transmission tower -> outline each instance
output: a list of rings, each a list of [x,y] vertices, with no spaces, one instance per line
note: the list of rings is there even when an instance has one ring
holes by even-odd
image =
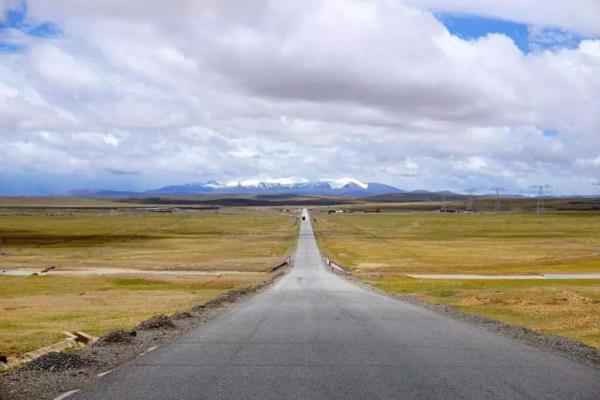
[[[477,189],[475,188],[470,188],[465,190],[465,192],[469,194],[469,196],[466,209],[467,212],[471,212],[474,211],[474,196],[477,191]]]
[[[501,203],[501,193],[505,191],[505,188],[501,187],[495,187],[491,189],[494,191],[495,191],[496,195],[495,202],[494,210],[495,212],[499,212],[502,210]]]
[[[537,203],[536,213],[539,214],[544,214],[545,210],[544,197],[544,189],[550,189],[553,187],[545,183],[545,185],[535,185],[530,188],[536,189],[538,190]]]
[[[598,188],[598,191],[597,198],[600,202],[600,180],[596,182],[592,185],[595,186],[599,187]]]

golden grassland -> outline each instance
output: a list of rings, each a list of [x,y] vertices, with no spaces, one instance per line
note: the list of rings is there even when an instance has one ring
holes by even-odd
[[[181,276],[141,277],[129,276],[96,277],[66,276],[38,276],[16,277],[0,276],[0,353],[11,355],[27,352],[63,339],[62,332],[79,330],[95,335],[101,335],[114,329],[130,329],[143,320],[157,314],[168,314],[187,309],[194,305],[203,303],[235,287],[252,283],[268,277],[264,274],[211,275],[199,277]]]
[[[52,265],[58,270],[89,268],[125,268],[130,269],[207,271],[206,275],[173,276],[169,275],[90,276],[49,274],[34,276],[0,276],[0,353],[13,355],[29,351],[62,339],[62,331],[81,330],[98,336],[114,329],[130,328],[152,315],[175,312],[206,301],[232,288],[264,280],[273,266],[279,263],[294,247],[297,227],[294,216],[278,214],[272,210],[228,210],[221,214],[175,214],[163,215],[143,214],[121,215],[0,215],[0,270],[19,268],[42,269]]]
[[[551,213],[544,215],[508,213],[496,214],[489,213],[477,214],[402,213],[390,214],[350,214],[318,215],[317,231],[320,242],[326,252],[341,263],[359,271],[392,274],[452,274],[456,273],[493,274],[506,274],[600,272],[600,213]]]
[[[452,210],[465,211],[469,205],[469,199],[466,195],[460,198],[449,194],[450,200],[443,200],[441,194],[422,195],[420,200],[408,197],[401,201],[383,201],[376,198],[367,202],[358,200],[347,204],[340,204],[334,208],[351,211],[355,210],[390,212],[431,211],[438,210],[444,206]],[[547,211],[579,211],[598,212],[600,208],[600,199],[594,198],[547,198],[543,200]],[[536,212],[538,198],[527,197],[525,198],[501,198],[500,207],[503,212]],[[495,210],[497,200],[494,196],[473,197],[473,209],[478,212],[491,212]]]
[[[180,214],[158,215],[147,214],[131,215],[62,215],[58,216],[42,215],[0,215],[0,234],[1,246],[0,267],[4,269],[19,268],[43,268],[54,266],[58,269],[98,268],[171,269],[203,270],[264,271],[277,262],[292,248],[295,238],[295,218],[276,214],[270,211],[258,212],[247,211],[235,213],[217,214]]]
[[[505,322],[525,326],[548,333],[572,337],[594,346],[600,347],[600,280],[432,280],[407,278],[404,274],[460,274],[465,273],[488,274],[571,273],[600,273],[600,213],[552,213],[542,216],[531,214],[474,214],[444,215],[432,213],[317,215],[316,227],[321,248],[330,256],[341,263],[351,267],[354,276],[390,293],[409,294],[430,302],[446,304]]]
[[[86,207],[101,208],[128,207],[135,207],[140,205],[130,203],[120,202],[117,200],[103,199],[60,197],[22,197],[14,196],[10,197],[4,196],[0,196],[0,208],[18,208],[29,207],[50,208],[54,207],[65,208],[82,208]]]

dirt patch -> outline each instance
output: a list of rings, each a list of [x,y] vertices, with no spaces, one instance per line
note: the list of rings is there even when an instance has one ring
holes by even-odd
[[[189,312],[179,312],[181,313],[176,313],[171,316],[172,319],[175,320],[180,320],[184,319],[193,318],[193,314],[192,314]]]
[[[546,301],[546,304],[591,304],[595,302],[592,298],[576,293],[567,292],[563,291],[560,291],[561,296],[557,296],[558,299],[554,298]]]
[[[42,368],[24,367],[0,373],[0,399],[23,400],[51,400],[62,393],[88,386],[98,379],[97,374],[107,371],[132,360],[152,347],[164,345],[181,334],[198,327],[256,293],[264,289],[287,272],[288,268],[283,268],[265,281],[226,293],[206,303],[195,307],[185,312],[158,320],[154,317],[140,324],[155,326],[156,321],[161,326],[166,319],[174,326],[170,328],[153,328],[144,330],[136,329],[136,336],[131,338],[131,341],[121,342],[124,337],[123,333],[107,335],[96,343],[66,355],[76,357],[84,361],[80,365],[77,360],[66,364],[74,367],[66,369],[59,367],[51,370]]]
[[[137,335],[137,332],[134,330],[130,331],[116,330],[118,331],[113,331],[107,334],[99,339],[98,344],[102,345],[102,344],[125,343],[131,343]]]
[[[81,368],[90,363],[94,363],[95,361],[87,360],[74,353],[67,353],[51,352],[40,357],[32,361],[24,366],[23,369],[29,371],[47,371],[51,372],[56,371],[62,371]]]
[[[457,301],[454,305],[464,307],[474,307],[492,305],[515,306],[561,306],[561,307],[578,305],[591,304],[595,303],[594,299],[579,294],[566,291],[550,290],[536,292],[535,300],[532,298],[530,293],[519,293],[511,292],[503,293],[480,293],[473,295],[465,295]],[[451,295],[447,296],[443,295],[449,292],[441,292],[440,297],[451,297],[459,293],[450,291]]]
[[[150,318],[150,319],[141,322],[136,328],[138,330],[166,329],[174,329],[177,327],[174,323],[172,318],[166,315],[159,315]]]

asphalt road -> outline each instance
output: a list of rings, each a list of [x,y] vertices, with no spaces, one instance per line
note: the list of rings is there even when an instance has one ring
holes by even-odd
[[[293,270],[272,287],[203,326],[107,375],[95,385],[71,397],[75,399],[338,399],[589,399],[600,400],[600,370],[563,357],[531,347],[485,330],[364,289],[324,269],[309,220],[302,224]]]

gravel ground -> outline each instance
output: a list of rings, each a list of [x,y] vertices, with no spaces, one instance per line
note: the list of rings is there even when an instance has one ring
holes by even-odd
[[[49,371],[47,372],[64,371],[74,369],[81,368],[94,362],[93,360],[85,359],[76,354],[63,353],[57,352],[51,352],[40,357],[27,364],[22,368],[26,371]]]
[[[166,344],[174,338],[206,322],[225,310],[232,308],[238,303],[269,286],[278,278],[287,272],[288,268],[282,268],[272,275],[272,279],[247,287],[230,291],[204,304],[194,307],[188,311],[169,316],[156,316],[144,321],[132,332],[117,331],[108,334],[95,344],[70,353],[50,353],[22,367],[2,373],[0,373],[0,400],[41,400],[52,399],[65,392],[86,387],[98,379],[97,375],[115,368],[134,359],[152,347]]]

